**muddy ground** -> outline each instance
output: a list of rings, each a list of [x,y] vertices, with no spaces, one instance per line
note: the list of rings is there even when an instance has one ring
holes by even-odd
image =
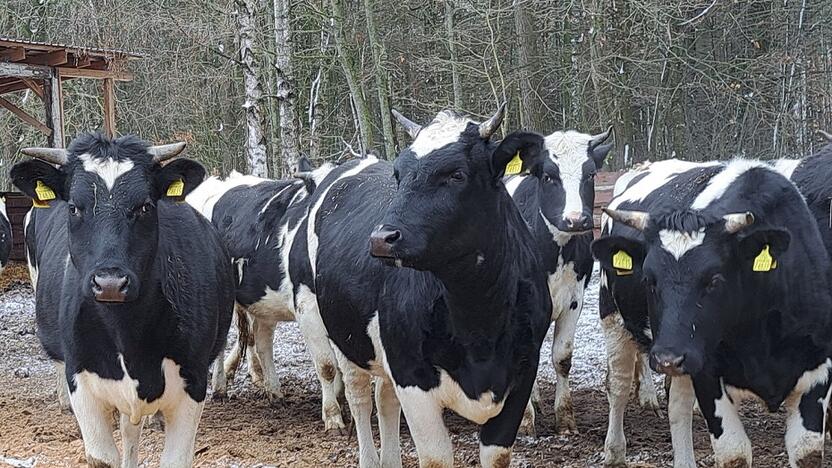
[[[320,411],[319,387],[296,326],[289,322],[281,326],[275,338],[275,357],[286,397],[281,403],[269,404],[241,371],[229,389],[229,400],[221,402],[209,400],[205,408],[196,444],[198,466],[259,467],[357,466],[357,443],[354,436],[323,432]],[[79,431],[72,415],[60,412],[54,392],[54,371],[39,346],[35,333],[33,295],[28,285],[12,282],[0,295],[0,467],[84,466],[84,453]],[[602,465],[608,406],[603,390],[604,368],[604,346],[597,317],[597,275],[590,289],[578,331],[578,341],[572,372],[572,384],[579,435],[559,436],[553,433],[554,372],[549,361],[551,331],[546,343],[541,371],[542,414],[538,414],[536,438],[524,436],[517,440],[511,467],[593,467]],[[628,461],[632,467],[672,466],[672,453],[667,420],[639,407],[634,401],[627,412]],[[743,420],[754,446],[755,467],[782,467],[788,465],[783,442],[784,413],[768,414],[755,404],[747,404],[743,411]],[[450,414],[446,418],[454,438],[457,466],[478,466],[478,443],[476,426]],[[155,467],[164,441],[159,428],[145,427],[140,458],[142,466]],[[704,420],[697,416],[694,421],[695,446],[700,466],[713,466]],[[418,467],[415,451],[402,418],[403,463],[408,467]],[[664,391],[659,392],[664,406]],[[345,422],[350,416],[345,408]]]

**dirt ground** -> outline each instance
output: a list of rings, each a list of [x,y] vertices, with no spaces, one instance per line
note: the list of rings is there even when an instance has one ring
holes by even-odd
[[[296,326],[290,323],[281,326],[276,335],[275,355],[286,399],[279,403],[269,404],[241,371],[229,389],[229,400],[221,402],[209,400],[203,414],[196,445],[198,466],[249,467],[273,466],[284,467],[357,466],[357,443],[354,436],[324,432],[321,420],[319,387]],[[84,450],[74,417],[59,410],[54,390],[54,371],[39,346],[34,330],[34,300],[29,285],[12,283],[0,294],[0,467],[84,466]],[[597,316],[597,276],[590,289],[579,328],[572,383],[579,435],[559,436],[553,433],[554,372],[548,360],[551,332],[544,349],[540,374],[542,402],[537,421],[537,437],[521,436],[515,446],[511,467],[593,467],[602,465],[608,406],[603,390],[604,366],[604,347]],[[628,441],[628,461],[632,467],[672,467],[672,452],[667,420],[639,407],[634,401],[628,408],[625,428]],[[760,405],[750,404],[743,408],[745,427],[754,445],[754,467],[788,467],[783,441],[784,414],[767,414]],[[455,442],[457,466],[478,466],[478,443],[476,426],[449,413],[447,420]],[[157,427],[145,427],[140,458],[142,466],[157,466],[164,436]],[[694,422],[696,453],[700,466],[714,466],[703,419],[697,416]],[[415,449],[402,418],[402,441],[403,461],[406,467],[418,467]],[[344,408],[345,422],[350,416]],[[664,391],[659,392],[664,405]]]

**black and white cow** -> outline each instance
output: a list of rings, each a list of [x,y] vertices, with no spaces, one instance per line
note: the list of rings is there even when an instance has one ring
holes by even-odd
[[[144,417],[160,412],[165,420],[165,443],[160,466],[190,466],[193,460],[195,436],[206,396],[208,368],[223,348],[233,312],[234,288],[232,263],[215,230],[194,209],[180,201],[204,179],[205,171],[201,165],[185,158],[162,164],[182,151],[184,143],[153,147],[131,135],[112,140],[99,134],[81,134],[67,149],[31,148],[22,152],[39,159],[16,164],[11,171],[12,181],[23,193],[50,206],[33,210],[26,231],[27,252],[36,285],[36,315],[39,339],[48,356],[65,369],[70,403],[80,427],[88,463],[93,466],[137,466],[140,434]],[[112,433],[112,411],[119,411],[123,454],[119,454]],[[218,358],[215,374],[223,374]]]
[[[601,314],[607,340],[610,425],[605,446],[606,464],[623,466],[626,446],[623,433],[623,414],[639,349],[649,350],[652,367],[672,377],[668,407],[674,448],[674,466],[695,467],[691,433],[691,412],[696,399],[708,425],[718,467],[752,466],[751,445],[737,414],[737,404],[744,395],[756,395],[772,412],[785,403],[787,414],[786,446],[791,466],[821,467],[824,419],[832,376],[832,321],[828,257],[814,220],[797,188],[769,165],[760,162],[737,160],[725,163],[694,164],[675,161],[652,164],[647,170],[626,176],[604,219],[602,237],[593,244],[593,253],[602,265]]]
[[[304,180],[272,180],[234,173],[224,180],[213,177],[208,179],[187,197],[187,201],[211,221],[220,233],[237,267],[238,283],[236,299],[251,323],[253,345],[247,355],[250,375],[255,383],[261,384],[269,399],[282,399],[283,395],[273,359],[273,336],[277,323],[283,321],[297,321],[311,355],[322,390],[322,417],[326,429],[345,429],[338,397],[344,390],[333,352],[316,306],[309,307],[303,296],[310,290],[311,279],[304,284],[307,256],[301,257],[300,262],[291,263],[290,252],[301,223],[308,213],[310,194],[332,168],[328,163],[314,170],[302,159],[300,170],[307,174]],[[242,352],[241,344],[237,342],[225,363],[225,374],[232,378],[239,364]]]
[[[2,273],[8,262],[12,246],[12,234],[11,225],[7,216],[5,202],[4,198],[0,197],[0,273]]]
[[[543,138],[535,133],[514,132],[498,144],[489,140],[502,121],[503,109],[481,125],[451,111],[440,112],[429,125],[414,130],[415,138],[392,165],[370,158],[348,163],[332,171],[314,193],[307,223],[307,245],[321,314],[336,351],[358,436],[361,467],[379,466],[370,424],[372,408],[371,382],[375,379],[381,441],[381,467],[401,466],[399,435],[400,409],[404,411],[422,466],[453,466],[452,443],[442,417],[446,408],[480,424],[480,458],[484,467],[508,467],[511,448],[534,385],[541,344],[551,320],[551,305],[544,268],[538,260],[533,236],[501,181],[507,163],[519,152],[523,165],[538,177],[542,176]]]
[[[593,266],[590,244],[593,239],[593,214],[595,190],[594,180],[596,172],[601,168],[612,144],[602,144],[611,134],[611,129],[595,136],[574,131],[556,132],[544,138],[542,177],[527,175],[508,176],[504,181],[508,191],[515,201],[528,224],[537,244],[538,255],[546,270],[552,303],[552,320],[555,324],[551,360],[557,375],[555,399],[556,431],[562,433],[577,431],[568,379],[571,366],[575,331],[582,308],[585,288],[588,284]],[[528,418],[523,424],[534,424]]]

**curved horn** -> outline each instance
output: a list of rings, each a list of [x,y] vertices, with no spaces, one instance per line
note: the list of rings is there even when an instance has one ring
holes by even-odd
[[[505,114],[506,103],[504,102],[499,107],[495,114],[487,120],[479,125],[479,133],[482,138],[487,139],[493,135],[500,126],[504,118]]]
[[[749,212],[743,213],[735,213],[724,215],[723,218],[725,221],[725,228],[726,232],[733,234],[738,232],[753,224],[755,220],[753,213]]]
[[[20,149],[21,153],[31,157],[39,159],[43,161],[58,165],[62,165],[66,164],[68,157],[68,153],[65,149],[59,148],[33,147]]]
[[[589,142],[589,147],[592,148],[599,145],[605,141],[611,134],[613,130],[613,128],[611,125],[606,131],[592,136]]]
[[[175,143],[161,145],[151,146],[147,150],[153,157],[153,162],[160,163],[176,156],[184,150],[186,146],[186,142],[179,142]]]
[[[616,210],[607,208],[603,208],[603,211],[614,220],[625,224],[642,232],[646,227],[649,221],[649,213],[638,211]]]
[[[832,143],[832,133],[830,133],[824,130],[818,130],[818,132],[827,142]]]
[[[404,116],[395,109],[391,109],[391,112],[397,120],[411,137],[412,138],[416,138],[417,134],[421,131],[422,127]]]

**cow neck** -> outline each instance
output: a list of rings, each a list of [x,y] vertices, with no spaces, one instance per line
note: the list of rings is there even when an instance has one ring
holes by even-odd
[[[483,219],[502,220],[501,229],[495,229],[493,221],[478,232],[488,233],[479,237],[472,253],[453,260],[434,273],[445,287],[444,297],[449,311],[451,330],[458,338],[475,340],[483,338],[493,341],[502,336],[517,296],[518,275],[523,278],[523,272],[519,270],[517,258],[520,254],[517,244],[524,241],[518,238],[516,229],[512,228],[508,223],[523,223],[519,213],[514,206],[506,207],[504,203],[499,203],[492,214],[483,213]],[[513,203],[506,193],[505,199]]]
[[[128,357],[147,355],[147,342],[158,342],[160,332],[168,329],[168,325],[161,315],[164,308],[158,303],[160,298],[164,297],[161,291],[140,294],[139,298],[133,302],[116,306],[99,304],[93,301],[92,306],[106,328],[107,333],[112,339],[118,352]],[[148,284],[156,284],[152,282]]]

